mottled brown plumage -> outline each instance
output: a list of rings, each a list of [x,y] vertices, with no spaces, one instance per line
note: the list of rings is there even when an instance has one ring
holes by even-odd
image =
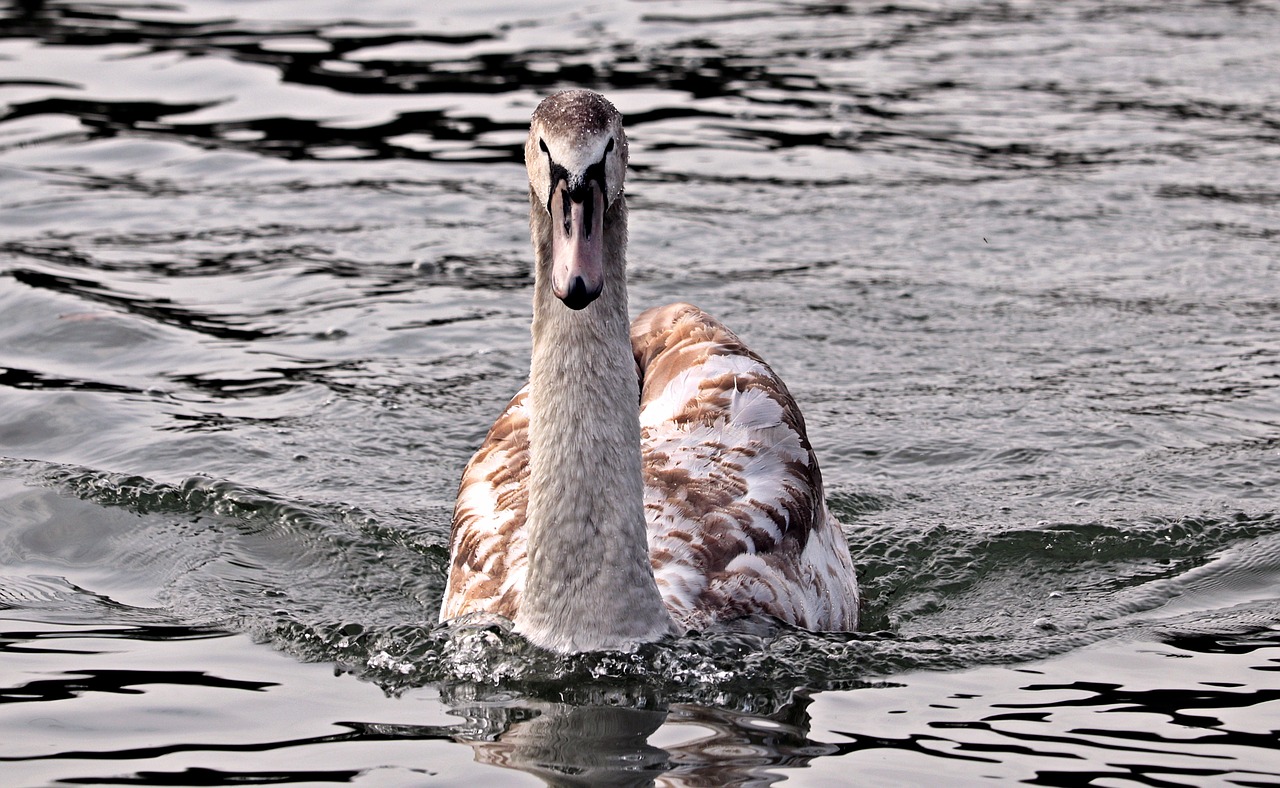
[[[664,601],[680,624],[692,629],[746,615],[764,613],[809,629],[843,631],[857,628],[857,595],[852,566],[839,525],[825,507],[820,469],[807,439],[802,415],[783,382],[729,330],[706,313],[685,303],[645,311],[632,325],[631,338],[640,382],[642,451],[651,564]],[[528,457],[526,389],[521,390],[498,419],[464,473],[454,517],[450,588],[441,617],[445,620],[476,611],[515,618],[525,566],[524,524]],[[714,358],[732,370],[706,376],[700,374]]]

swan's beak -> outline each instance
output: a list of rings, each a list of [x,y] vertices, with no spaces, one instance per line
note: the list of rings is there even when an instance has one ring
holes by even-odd
[[[554,294],[567,306],[576,310],[583,309],[598,297],[604,286],[603,255],[603,224],[604,210],[603,195],[597,183],[589,182],[570,193],[567,189],[565,181],[561,180],[557,184],[550,201],[552,224],[552,284]]]

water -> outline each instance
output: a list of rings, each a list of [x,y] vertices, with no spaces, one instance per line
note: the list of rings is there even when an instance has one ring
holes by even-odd
[[[1275,784],[1280,769],[1280,377],[1280,5],[1274,2],[817,4],[772,2],[493,5],[212,1],[183,4],[25,2],[6,8],[0,34],[0,744],[4,784],[539,784],[893,783],[1000,778],[1049,785]],[[573,84],[604,90],[626,115],[632,146],[632,303],[637,309],[680,298],[718,314],[781,372],[801,402],[866,590],[865,632],[845,637],[741,625],[627,653],[561,659],[538,654],[500,628],[435,629],[450,508],[460,468],[527,371],[530,257],[520,149],[529,114],[545,91]]]

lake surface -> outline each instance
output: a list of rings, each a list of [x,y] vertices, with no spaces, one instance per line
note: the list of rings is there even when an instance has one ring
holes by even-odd
[[[1280,5],[1275,2],[603,2],[597,3],[27,2],[6,6],[0,26],[0,781],[6,785],[507,784],[889,784],[1010,780],[1042,785],[1277,785],[1280,769]],[[463,465],[528,371],[531,259],[521,146],[533,106],[549,91],[575,85],[603,90],[626,115],[631,143],[631,303],[635,309],[685,299],[719,316],[780,371],[799,400],[865,588],[864,632],[849,636],[732,626],[629,653],[550,658],[500,628],[436,629],[453,495]]]

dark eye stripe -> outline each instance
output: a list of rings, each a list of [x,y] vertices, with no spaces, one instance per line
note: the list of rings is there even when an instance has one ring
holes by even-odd
[[[595,201],[590,189],[588,188],[584,197],[583,203],[584,207],[583,215],[584,231],[586,237],[590,238],[593,225],[594,205]]]
[[[551,199],[559,182],[564,181],[566,185],[566,199],[585,203],[588,219],[594,209],[594,202],[591,196],[589,184],[595,183],[604,197],[606,212],[609,207],[608,194],[606,186],[606,170],[605,166],[609,153],[615,149],[615,139],[610,137],[600,160],[588,167],[579,181],[575,182],[566,168],[554,161],[544,140],[539,138],[539,147],[548,157],[551,190],[548,194],[547,211],[551,212]],[[568,205],[566,201],[566,233],[568,230]]]

